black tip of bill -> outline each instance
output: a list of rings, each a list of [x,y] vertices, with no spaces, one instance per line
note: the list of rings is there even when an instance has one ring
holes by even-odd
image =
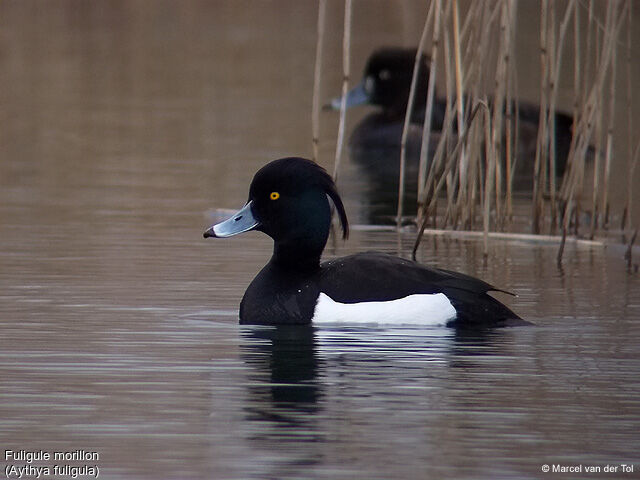
[[[250,200],[242,209],[228,219],[222,222],[212,226],[204,232],[203,237],[207,238],[211,237],[216,238],[221,238],[228,237],[252,230],[260,224],[255,218],[251,210],[252,203]]]

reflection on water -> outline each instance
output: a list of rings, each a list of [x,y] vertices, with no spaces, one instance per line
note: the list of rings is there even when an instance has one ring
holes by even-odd
[[[310,469],[321,464],[321,458],[313,448],[307,450],[306,445],[327,440],[322,427],[322,382],[318,377],[320,368],[314,329],[309,326],[285,326],[277,328],[263,327],[243,327],[242,334],[244,342],[241,355],[248,370],[247,398],[244,419],[250,431],[247,437],[258,456],[257,462],[249,462],[247,470],[257,477],[279,478],[286,472],[295,473],[298,468]],[[272,449],[276,445],[289,453],[284,458],[273,458]]]
[[[101,476],[112,479],[172,478],[539,478],[542,463],[603,464],[637,461],[640,425],[639,277],[626,274],[622,250],[568,246],[562,272],[555,268],[555,246],[492,241],[487,263],[476,240],[428,237],[418,253],[422,262],[479,276],[520,296],[502,299],[534,326],[464,336],[448,329],[322,328],[239,328],[236,310],[246,286],[270,256],[272,246],[265,236],[252,232],[229,241],[205,242],[202,237],[210,208],[237,208],[244,203],[253,171],[275,157],[309,152],[309,111],[316,5],[304,2],[274,3],[180,2],[0,2],[0,187],[0,442],[7,450],[98,451]],[[354,59],[363,59],[380,40],[395,42],[404,21],[399,15],[383,15],[388,1],[370,1],[354,33],[366,43],[355,46]],[[348,242],[329,249],[327,257],[365,250],[410,251],[414,234],[354,230]],[[358,193],[345,190],[348,213],[357,221]],[[340,33],[332,30],[327,51],[339,59]],[[340,13],[343,5],[329,1],[329,11]],[[333,145],[330,138],[321,146],[326,154]],[[338,79],[339,65],[326,74]],[[325,117],[327,132],[335,119]]]
[[[243,422],[250,423],[248,438],[258,461],[244,467],[257,478],[294,478],[301,468],[312,478],[330,478],[337,472],[362,478],[414,478],[422,476],[449,478],[483,477],[500,478],[535,478],[543,462],[606,464],[618,459],[635,459],[634,447],[623,439],[636,437],[637,419],[628,416],[639,408],[637,400],[628,398],[629,390],[637,391],[637,356],[631,342],[604,356],[598,332],[571,328],[520,328],[464,335],[442,329],[305,329],[293,332],[287,327],[244,331],[243,351],[250,381],[246,386],[250,406]],[[602,382],[618,386],[608,391],[601,390]],[[566,340],[567,344],[548,343],[551,338]]]
[[[321,392],[317,381],[318,369],[314,329],[310,326],[283,327],[274,328],[246,327],[242,331],[245,342],[242,356],[247,366],[256,370],[254,383],[250,388],[251,396],[255,398],[256,409],[250,411],[266,419],[279,419],[289,427],[296,427],[300,424],[304,424],[303,415],[297,418],[287,415],[279,416],[276,412],[290,408],[302,414],[313,414],[321,397]],[[271,405],[273,409],[263,410]]]

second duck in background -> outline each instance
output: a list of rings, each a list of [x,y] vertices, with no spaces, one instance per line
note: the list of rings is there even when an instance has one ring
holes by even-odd
[[[363,118],[354,129],[349,138],[349,149],[351,158],[371,182],[378,199],[388,199],[391,204],[387,212],[393,216],[397,197],[398,164],[402,134],[417,49],[391,47],[378,49],[372,53],[366,64],[361,82],[347,93],[346,104],[347,108],[359,105],[370,105],[378,108]],[[525,193],[532,191],[539,116],[540,110],[538,105],[517,101],[517,152],[513,182],[514,191]],[[418,167],[429,75],[427,57],[423,55],[419,64],[413,111],[407,139],[407,206],[415,205]],[[556,110],[555,121],[556,176],[561,177],[565,170],[572,138],[573,121],[570,115]],[[430,158],[433,158],[443,126],[446,108],[446,99],[436,97],[433,104],[431,137],[429,142]],[[341,96],[331,100],[330,109],[340,109]]]

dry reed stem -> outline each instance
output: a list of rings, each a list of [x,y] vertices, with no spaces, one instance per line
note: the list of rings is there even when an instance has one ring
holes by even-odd
[[[464,69],[467,73],[463,73],[463,81],[462,88],[464,93],[466,84],[471,84],[470,101],[474,102],[481,97],[480,86],[487,83],[486,77],[490,75],[491,69],[487,67],[487,53],[495,50],[491,48],[492,28],[495,24],[497,15],[500,10],[501,3],[483,1],[480,21],[477,21],[478,27],[477,35],[474,37],[474,41],[472,54],[469,58],[468,68]],[[475,177],[470,177],[465,169],[467,165],[463,165],[458,174],[458,183],[457,198],[453,215],[453,227],[456,228],[460,217],[463,224],[468,228],[473,224],[473,207],[471,198],[475,199],[475,189],[478,184],[482,190],[483,181],[481,169],[474,169]],[[465,150],[466,158],[478,162],[482,155],[481,151],[482,141],[473,141]]]
[[[542,157],[544,162],[542,166],[543,182],[543,195],[551,191],[551,187],[552,178],[555,184],[554,170],[551,169],[552,164],[555,165],[555,108],[554,93],[557,92],[557,75],[560,67],[556,68],[556,61],[561,57],[563,42],[561,42],[556,34],[556,2],[551,0],[549,11],[549,22],[551,26],[548,30],[548,46],[549,50],[547,59],[549,63],[546,91],[547,99],[547,108],[544,113],[547,117],[546,123],[545,142],[545,151]],[[544,227],[545,222],[546,208],[542,212],[541,222]],[[573,11],[568,4],[566,12]],[[554,204],[555,202],[555,191],[554,193]]]
[[[595,22],[594,15],[594,0],[590,0],[589,4],[588,13],[587,40],[586,51],[585,71],[584,84],[582,89],[583,95],[581,105],[584,106],[587,100],[588,82],[591,75],[591,61],[593,56],[592,49],[597,50],[597,47],[593,47],[592,32],[598,28],[594,26]]]
[[[445,161],[445,171],[444,171],[435,187],[429,203],[424,209],[424,213],[412,252],[412,258],[416,260],[416,253],[418,248],[428,221],[428,213],[433,207],[437,200],[439,192],[442,187],[443,182],[449,170],[456,164],[455,159],[462,144],[466,143],[472,125],[481,106],[488,110],[486,103],[478,102],[473,109],[469,119],[469,127],[466,131],[464,136],[460,137],[454,149],[447,157]]]
[[[516,15],[516,9],[517,3],[514,1],[509,1],[509,16],[507,24],[509,29],[507,40],[507,48],[504,59],[507,85],[506,92],[506,106],[504,122],[505,122],[505,168],[506,190],[506,209],[501,221],[503,228],[504,228],[505,219],[511,223],[513,213],[512,196],[512,160],[513,145],[512,140],[512,124],[513,118],[512,114],[513,90],[512,85],[515,71],[514,52],[514,26]]]
[[[591,59],[594,55],[592,50],[598,51],[597,42],[592,42],[592,31],[596,30],[595,26],[595,20],[593,12],[593,0],[591,0],[589,6],[589,10],[587,38],[586,61],[584,83],[582,90],[581,100],[574,113],[574,117],[573,121],[574,127],[571,149],[568,156],[567,165],[560,190],[560,196],[564,198],[571,182],[575,169],[573,165],[574,159],[574,151],[577,141],[580,137],[579,125],[588,126],[590,122],[583,122],[585,118],[588,118],[590,114],[590,107],[588,103],[590,89],[589,86],[589,79],[593,76],[591,72]]]
[[[624,230],[628,221],[632,222],[632,205],[631,201],[633,186],[633,171],[635,168],[633,161],[633,141],[634,131],[632,125],[632,66],[632,35],[632,1],[628,0],[627,5],[627,12],[628,16],[627,25],[627,38],[626,55],[627,77],[627,90],[626,94],[627,110],[627,135],[628,139],[627,170],[628,174],[627,181],[627,197],[621,221],[621,230]]]
[[[475,208],[478,202],[478,198],[482,199],[482,194],[481,169],[479,152],[474,154],[472,149],[468,149],[469,167],[469,178],[477,180],[471,183],[470,188],[470,192],[468,192],[469,216],[469,220],[467,223],[467,228],[472,228],[475,224]],[[479,128],[474,128],[471,138],[472,145],[481,145],[481,133]],[[471,124],[468,128],[472,128]]]
[[[574,134],[569,154],[570,158],[569,171],[563,180],[562,197],[564,202],[563,225],[563,232],[568,230],[571,217],[576,218],[576,229],[579,210],[579,191],[581,187],[586,153],[594,126],[594,118],[597,112],[601,112],[602,96],[606,75],[612,64],[618,35],[625,16],[625,6],[617,13],[619,2],[610,2],[607,6],[607,18],[598,60],[598,66],[593,84],[589,91],[587,99],[583,108],[584,113],[581,117]],[[561,250],[557,261],[561,263]]]
[[[446,90],[446,106],[445,115],[447,128],[442,130],[445,134],[440,136],[440,140],[436,154],[433,161],[433,165],[440,165],[444,150],[450,150],[449,146],[452,135],[450,134],[452,123],[452,117],[457,105],[457,101],[453,102],[454,89],[453,84],[455,76],[451,73],[453,69],[452,65],[451,44],[449,30],[446,28],[443,36],[444,42],[444,57]],[[455,178],[451,171],[446,175],[447,208],[444,219],[445,225],[452,214],[452,207],[454,200],[454,188]]]
[[[590,237],[593,238],[598,224],[599,209],[598,204],[598,199],[600,192],[600,176],[602,161],[602,144],[601,146],[602,138],[602,120],[601,116],[596,117],[595,134],[596,139],[595,150],[595,158],[593,174],[593,184],[592,207],[591,230]]]
[[[628,170],[629,183],[632,183],[634,176],[636,168],[640,159],[640,139],[636,146],[630,166]],[[628,219],[628,223],[631,227],[632,217],[632,210],[631,210],[633,194],[633,189],[628,187],[627,196],[627,201],[626,214]]]
[[[501,164],[503,143],[503,123],[505,119],[505,100],[509,89],[508,76],[508,62],[512,20],[511,14],[512,0],[503,0],[502,4],[499,29],[500,29],[499,50],[497,62],[493,108],[493,118],[491,124],[492,129],[491,136],[491,153],[494,157],[495,168],[493,173],[495,177],[494,181],[496,213],[496,221],[498,228],[502,228],[502,217],[503,213],[502,198],[502,171]]]
[[[548,45],[549,37],[548,28],[548,14],[549,0],[542,0],[541,9],[540,46],[541,72],[540,95],[540,112],[538,130],[536,154],[534,166],[533,203],[533,216],[532,233],[541,233],[541,220],[543,212],[544,168],[548,146],[548,134],[547,130],[548,118],[547,111],[548,107],[547,102],[548,98],[549,72],[550,63],[548,57],[549,48]]]
[[[549,162],[548,166],[550,199],[550,205],[552,213],[556,211],[556,161],[555,136],[556,138],[555,126],[556,106],[558,93],[559,79],[561,68],[566,32],[572,16],[576,11],[577,0],[570,0],[567,6],[561,23],[557,45],[551,52],[551,65],[549,91],[550,98],[547,113],[548,117],[547,122],[548,127],[546,145],[549,149],[548,154],[548,158]]]
[[[440,178],[445,178],[447,181],[447,187],[452,189],[450,178],[449,176],[452,171],[452,166],[444,165],[445,157],[445,150],[447,150],[447,144],[452,135],[452,129],[455,104],[452,107],[448,105],[446,110],[443,124],[444,128],[441,132],[438,144],[434,155],[432,168],[430,168],[425,183],[425,196],[421,201],[420,206],[425,215],[427,214],[426,207],[427,195],[433,199],[435,194],[436,176],[438,172],[446,172],[446,175],[442,173]],[[445,216],[445,224],[453,204],[452,196],[452,192],[447,191],[448,199],[447,212]]]
[[[479,14],[476,10],[482,7],[482,2],[476,1],[477,2],[472,2],[467,12],[467,16],[463,25],[460,33],[461,41],[463,42],[470,39],[466,38],[468,34],[472,33],[476,30],[472,28],[477,24],[476,20]]]
[[[326,8],[326,0],[319,0],[318,11],[317,31],[316,52],[314,71],[314,83],[312,105],[312,155],[313,161],[317,162],[319,158],[319,141],[320,119],[320,94],[321,72],[325,28]]]
[[[419,223],[425,225],[440,192],[446,186],[447,202],[444,226],[473,225],[475,205],[482,205],[483,234],[491,229],[492,201],[495,201],[494,229],[504,229],[507,218],[511,218],[514,173],[518,160],[518,110],[514,52],[516,2],[512,0],[480,0],[470,3],[466,11],[461,11],[459,0],[434,0],[430,5],[428,16],[434,15],[433,23],[426,21],[419,47],[423,47],[427,34],[432,36],[432,50],[418,178]],[[585,0],[570,0],[566,3],[543,0],[541,10],[540,55],[542,73],[540,87],[540,115],[534,171],[533,230],[539,232],[547,222],[545,218],[547,207],[551,213],[550,228],[560,227],[566,237],[570,221],[578,218],[587,151],[592,141],[605,138],[602,134],[594,135],[594,130],[603,117],[603,107],[608,106],[606,118],[612,121],[612,83],[605,89],[615,62],[617,39],[623,19],[629,21],[631,0],[614,1],[607,4],[607,19],[604,24],[597,19],[593,0],[589,2],[589,15],[585,50],[578,11],[586,5]],[[574,28],[573,98],[574,133],[561,186],[556,184],[556,110],[566,35],[570,22]],[[430,148],[432,117],[438,56],[442,55],[444,50],[444,77],[446,88],[446,105],[445,118],[436,149]],[[465,102],[473,104],[486,93],[482,88],[492,82],[491,114],[483,129],[472,127]],[[612,164],[612,123],[606,130],[607,157],[603,180],[595,180],[594,195],[600,200],[607,197],[607,176]],[[397,222],[401,222],[406,166],[406,126],[401,144],[399,193]],[[627,30],[627,69],[630,70],[630,34]],[[405,113],[405,126],[410,120],[412,103]],[[548,186],[551,202],[547,205],[544,196]],[[628,192],[626,204],[631,205],[632,193]],[[556,13],[557,5],[566,10]],[[628,160],[628,170],[635,161]],[[627,99],[631,98],[628,86]]]
[[[473,65],[474,57],[475,56],[480,33],[479,27],[485,15],[484,5],[482,1],[473,2],[469,10],[460,34],[461,44],[466,45],[463,56],[462,65]],[[472,69],[467,69],[462,79],[463,91],[465,91],[465,87],[468,83],[469,76]]]
[[[492,130],[491,112],[487,109],[484,116],[485,146],[485,156],[487,164],[485,175],[485,182],[483,206],[483,217],[484,247],[483,254],[486,259],[488,253],[488,235],[490,219],[490,209],[496,162],[495,141],[496,131],[495,126]],[[498,118],[495,114],[496,108],[494,103],[494,118]]]
[[[602,199],[602,205],[601,210],[604,216],[603,221],[603,228],[608,228],[609,206],[609,193],[610,175],[613,153],[613,135],[615,114],[615,93],[617,57],[614,46],[614,50],[611,61],[610,85],[609,94],[608,126],[607,131],[607,140],[604,173],[604,181]]]
[[[512,118],[513,122],[512,147],[513,152],[511,156],[512,160],[512,164],[510,166],[511,170],[511,174],[509,177],[509,184],[512,186],[517,165],[518,165],[519,137],[520,137],[519,132],[520,123],[519,118],[520,111],[518,98],[517,77],[515,66],[515,55],[513,55],[514,60],[513,64],[511,87],[508,92],[513,96],[512,100],[509,104],[509,109],[513,104]]]
[[[574,124],[577,117],[580,103],[581,69],[581,54],[580,29],[580,11],[578,2],[574,2],[574,53],[573,78],[574,82],[573,87],[574,91],[573,114]]]
[[[579,2],[574,2],[574,49],[573,80],[574,80],[573,87],[574,91],[573,106],[573,115],[574,123],[577,118],[580,102],[581,80],[581,75],[582,71],[581,66],[581,55],[582,49],[581,45],[580,14]],[[587,48],[587,57],[589,52]]]
[[[573,67],[574,93],[572,117],[572,124],[576,126],[582,104],[581,85],[582,87],[581,76],[582,72],[581,65],[581,54],[580,29],[580,10],[578,2],[574,2],[574,63]],[[551,211],[551,231],[554,232],[558,225],[558,214],[559,208],[557,203],[558,187],[556,184],[554,175],[553,200]],[[587,55],[587,66],[590,59],[590,51],[589,47],[590,41],[590,29],[588,26]],[[569,169],[570,157],[565,160],[565,174]],[[588,74],[587,69],[584,73]]]
[[[438,54],[440,37],[441,12],[442,0],[435,0],[434,24],[432,46],[429,78],[427,90],[427,95],[425,113],[425,117],[423,126],[418,175],[418,199],[419,203],[423,203],[424,191],[424,186],[426,178],[429,152],[429,142],[431,130],[433,102],[435,91],[435,79],[437,75],[437,58]],[[421,218],[424,212],[418,211],[418,217]]]
[[[350,71],[350,49],[352,0],[345,0],[344,26],[343,37],[343,74],[342,93],[337,141],[333,175],[334,182],[337,180],[339,167],[341,162],[344,140],[344,136],[346,113],[346,99],[348,90]]]
[[[463,136],[465,131],[464,116],[464,101],[463,78],[461,59],[460,27],[459,16],[459,9],[458,0],[453,0],[453,30],[454,50],[455,72],[455,83],[457,103],[457,107],[456,111],[457,115],[458,135]],[[458,173],[459,179],[459,187],[463,196],[466,190],[466,179],[468,167],[467,162],[466,150],[463,144],[459,159],[459,169]]]
[[[396,217],[396,226],[398,230],[401,225],[401,221],[403,214],[403,208],[405,188],[406,152],[406,146],[409,128],[414,104],[418,73],[422,55],[428,32],[428,26],[431,21],[433,14],[433,3],[431,3],[427,15],[416,54],[413,70],[411,84],[403,128],[401,141],[398,194],[398,205]],[[427,72],[420,72],[424,75]]]
[[[615,115],[616,81],[616,63],[617,55],[614,54],[611,60],[611,73],[609,83],[609,124],[607,128],[607,143],[605,160],[604,165],[604,182],[602,196],[602,205],[601,210],[604,215],[602,228],[608,228],[609,218],[609,183],[611,175],[611,165],[613,161],[613,132]]]
[[[632,271],[632,253],[633,245],[635,242],[637,236],[638,230],[636,229],[633,233],[624,256],[627,262],[627,269],[630,274]]]
[[[562,232],[561,241],[558,249],[558,253],[556,257],[556,264],[558,268],[562,268],[562,261],[564,250],[566,240],[567,232],[566,228],[563,225]]]

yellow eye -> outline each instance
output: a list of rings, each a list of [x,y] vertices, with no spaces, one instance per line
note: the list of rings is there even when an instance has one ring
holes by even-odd
[[[272,192],[271,191],[270,198],[271,200],[275,200],[279,199],[280,196],[279,192],[274,192],[276,191]]]

